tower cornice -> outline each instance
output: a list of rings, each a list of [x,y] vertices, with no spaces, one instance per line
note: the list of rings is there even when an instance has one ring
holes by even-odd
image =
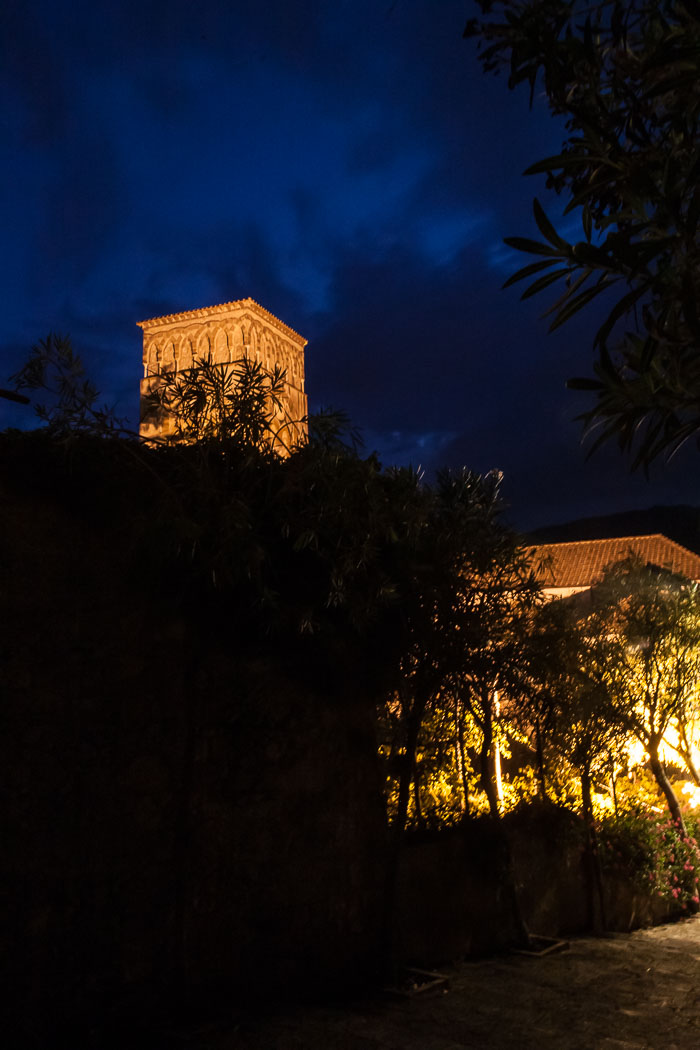
[[[293,341],[302,348],[307,345],[307,340],[251,298],[244,299],[148,319],[136,323],[146,333],[166,325],[199,320],[207,320],[217,317],[225,317],[235,310],[246,309],[259,316]]]

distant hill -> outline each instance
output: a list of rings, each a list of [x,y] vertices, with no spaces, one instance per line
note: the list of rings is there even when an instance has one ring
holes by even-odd
[[[685,505],[671,506],[655,506],[647,509],[630,511],[596,517],[585,518],[557,525],[545,526],[529,532],[525,538],[534,543],[551,543],[610,538],[660,533],[700,555],[700,507]]]

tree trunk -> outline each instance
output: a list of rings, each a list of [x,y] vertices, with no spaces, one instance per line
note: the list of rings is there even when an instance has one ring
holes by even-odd
[[[547,802],[546,779],[541,727],[539,719],[537,719],[535,725],[536,750],[539,791],[543,801]]]
[[[611,764],[611,772],[610,783],[614,806],[615,818],[617,819],[619,816],[618,802],[616,784],[615,765],[613,761]]]
[[[582,805],[585,830],[586,878],[588,900],[589,922],[594,933],[601,934],[606,928],[603,879],[597,847],[596,833],[593,817],[592,796],[590,770],[587,766],[581,772]]]
[[[581,773],[582,805],[583,819],[587,828],[591,826],[593,818],[592,804],[591,783],[589,768],[584,768]]]
[[[462,809],[465,817],[469,817],[470,813],[469,800],[469,787],[466,764],[466,759],[464,737],[464,732],[459,701],[456,701],[456,748],[457,762],[459,777],[462,789]]]
[[[697,786],[700,787],[700,775],[693,761],[690,750],[683,749],[681,752],[691,777]]]
[[[481,770],[481,782],[488,799],[490,814],[495,823],[501,855],[503,885],[513,923],[516,943],[520,948],[528,948],[531,942],[530,935],[523,917],[517,887],[512,852],[508,834],[501,818],[501,809],[495,779],[495,761],[492,717],[490,708],[484,704],[484,720],[482,725]]]
[[[416,821],[417,825],[422,827],[424,824],[420,794],[419,771],[417,761],[414,754],[413,769],[413,777],[412,775],[414,794],[414,802]]]
[[[679,751],[685,761],[687,769],[696,785],[700,787],[700,775],[693,761],[692,757],[690,744],[688,740],[685,723],[679,719],[678,722],[679,746]]]
[[[687,834],[679,802],[668,779],[664,766],[659,757],[658,750],[658,740],[648,744],[647,751],[649,758],[651,771],[658,785],[665,797],[672,819],[682,833]]]
[[[503,885],[505,896],[512,918],[516,943],[518,947],[525,949],[529,948],[531,943],[530,935],[521,910],[515,873],[515,869],[509,836],[500,815],[492,813],[491,818],[495,823],[501,855]]]
[[[677,833],[685,838],[687,832],[678,800],[667,777],[663,764],[658,756],[658,742],[647,749],[649,755],[652,772],[665,795],[673,821],[676,825]],[[696,880],[695,885],[694,896],[698,897],[698,884]]]
[[[500,805],[495,780],[495,762],[493,732],[493,727],[490,712],[486,707],[484,721],[482,727],[482,744],[480,753],[481,763],[481,782],[487,798],[491,815],[497,819],[500,815]]]
[[[410,794],[411,783],[414,777],[417,744],[424,711],[426,704],[415,699],[407,718],[405,754],[402,759],[397,804],[397,812],[394,827],[395,832],[400,838],[406,825]]]
[[[481,750],[481,778],[482,786],[487,797],[491,816],[497,819],[500,815],[500,807],[498,795],[495,782],[495,763],[492,745],[483,744]]]
[[[382,963],[386,979],[393,983],[397,977],[397,964],[394,939],[396,895],[402,842],[407,818],[411,782],[413,777],[417,744],[427,702],[427,697],[415,696],[407,717],[405,753],[401,765],[396,817],[391,829],[387,859],[383,906],[381,947],[382,951]]]

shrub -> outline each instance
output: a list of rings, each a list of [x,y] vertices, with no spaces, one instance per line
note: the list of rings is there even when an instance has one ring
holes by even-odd
[[[618,817],[601,821],[598,828],[599,853],[603,870],[629,879],[638,890],[646,894],[656,895],[669,902],[681,913],[698,910],[698,880],[700,876],[700,849],[697,841],[699,820],[694,817],[686,817],[687,835],[680,834],[677,827],[668,816],[654,813],[628,812]]]

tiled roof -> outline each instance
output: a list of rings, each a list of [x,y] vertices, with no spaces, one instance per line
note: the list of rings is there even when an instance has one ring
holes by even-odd
[[[534,566],[539,566],[538,574],[545,588],[562,588],[589,587],[600,579],[605,568],[633,554],[637,555],[646,563],[681,574],[693,580],[700,581],[700,557],[661,534],[652,535],[544,544],[532,548]]]
[[[283,329],[297,340],[302,342],[306,345],[306,340],[282,321],[251,298],[239,300],[148,319],[136,322],[138,326],[144,328],[169,323],[208,317],[221,313],[225,313],[236,307],[243,307],[252,308],[263,315],[267,319]]]

